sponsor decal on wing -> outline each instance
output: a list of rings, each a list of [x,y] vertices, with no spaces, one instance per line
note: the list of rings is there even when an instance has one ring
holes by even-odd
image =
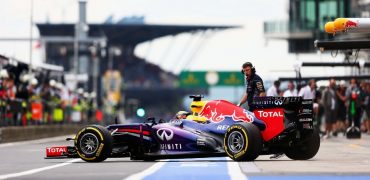
[[[46,150],[46,157],[56,157],[65,155],[67,152],[67,146],[61,146],[57,147],[47,147]]]

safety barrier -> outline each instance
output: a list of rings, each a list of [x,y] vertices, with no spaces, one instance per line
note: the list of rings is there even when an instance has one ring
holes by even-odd
[[[83,127],[83,125],[79,124],[70,124],[68,125],[34,125],[23,127],[18,126],[6,127],[0,128],[0,143],[12,142],[19,141],[32,140],[36,139],[53,137],[57,136],[73,134],[77,133],[79,129]]]

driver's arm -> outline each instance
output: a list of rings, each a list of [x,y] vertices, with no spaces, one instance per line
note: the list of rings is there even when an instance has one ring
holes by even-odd
[[[247,94],[245,91],[244,94],[242,98],[238,104],[236,105],[239,106],[240,106],[244,104],[247,100],[248,95]]]

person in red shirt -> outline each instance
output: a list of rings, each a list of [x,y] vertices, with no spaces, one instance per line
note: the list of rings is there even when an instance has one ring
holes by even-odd
[[[5,99],[6,95],[6,89],[5,87],[7,82],[6,79],[10,77],[9,76],[7,70],[3,69],[0,72],[0,99]]]
[[[9,78],[6,78],[5,81],[5,85],[6,95],[5,95],[7,99],[13,100],[15,99],[16,91],[17,91],[16,87],[14,83],[14,78],[15,80],[14,74],[9,73]]]

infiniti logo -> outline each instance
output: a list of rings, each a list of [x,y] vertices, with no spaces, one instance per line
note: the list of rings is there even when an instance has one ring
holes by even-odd
[[[282,105],[283,101],[281,100],[275,100],[274,104],[275,102],[275,105]]]
[[[157,130],[157,136],[163,141],[170,141],[173,137],[173,131],[171,129],[165,128],[161,128]]]

